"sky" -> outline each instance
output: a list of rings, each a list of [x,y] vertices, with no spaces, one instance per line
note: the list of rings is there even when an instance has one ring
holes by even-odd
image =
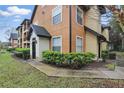
[[[7,37],[6,33],[9,28],[10,30],[14,28],[14,29],[18,27],[25,18],[30,19],[34,8],[34,5],[13,5],[15,6],[9,5],[0,5],[0,41],[4,42],[8,41],[6,37]],[[106,24],[106,23],[108,22],[105,22],[109,20],[103,17],[102,20],[103,22],[101,23]]]
[[[8,29],[10,29],[14,28],[14,29],[21,24],[21,23],[25,18],[30,19],[34,8],[34,5],[13,5],[15,6],[7,5],[0,5],[0,41],[5,42],[7,41],[6,34],[5,34]]]

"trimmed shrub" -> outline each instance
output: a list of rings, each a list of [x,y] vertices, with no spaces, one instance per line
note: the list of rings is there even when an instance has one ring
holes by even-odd
[[[44,51],[42,54],[44,62],[51,63],[55,60],[53,60],[54,58],[53,53],[54,55],[53,51]]]
[[[15,51],[14,54],[16,56],[20,58],[23,58],[23,54],[24,53]]]
[[[95,54],[88,52],[84,54],[84,59],[83,57],[84,63],[85,61],[87,65],[88,64],[92,62],[95,57]]]
[[[76,68],[77,69],[82,67],[82,66],[90,63],[93,62],[93,58],[95,58],[95,55],[91,53],[63,53],[51,51],[44,51],[42,55],[44,63],[45,62],[46,63],[53,64],[61,66],[67,65],[71,67],[72,68]]]
[[[109,56],[109,52],[107,50],[103,50],[101,53],[101,56],[103,60],[104,63]]]
[[[15,51],[15,55],[18,57],[25,59],[29,59],[30,57],[30,48],[16,48]]]
[[[16,48],[15,50],[19,52],[30,51],[30,48]]]
[[[72,61],[72,68],[76,68],[77,69],[82,67],[80,66],[84,65],[82,64],[86,62],[82,62],[85,60],[83,60],[84,58],[84,54],[82,53],[73,53],[72,56],[73,56]]]
[[[116,60],[116,53],[109,53],[109,59]]]
[[[11,52],[15,51],[15,48],[8,48],[7,51]]]
[[[63,61],[64,63],[65,57],[64,59],[64,54],[63,54],[59,52],[54,52],[54,58],[53,56],[55,64],[59,66],[63,65],[62,64]]]
[[[63,54],[59,52],[48,51],[44,51],[43,54],[43,60],[47,63],[55,64],[60,65],[61,65],[64,60],[64,54]]]

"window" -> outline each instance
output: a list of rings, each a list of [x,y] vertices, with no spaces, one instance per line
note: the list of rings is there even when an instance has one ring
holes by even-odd
[[[54,37],[53,40],[53,51],[61,51],[62,42],[61,37]]]
[[[55,7],[52,11],[52,22],[53,24],[57,24],[61,22],[62,20],[62,6],[58,5],[60,6]]]
[[[80,37],[76,37],[76,52],[82,52],[82,47],[83,43],[82,42],[82,38]]]
[[[77,11],[76,15],[77,13],[76,17],[76,20],[78,24],[83,25],[83,12],[78,6],[76,11]]]

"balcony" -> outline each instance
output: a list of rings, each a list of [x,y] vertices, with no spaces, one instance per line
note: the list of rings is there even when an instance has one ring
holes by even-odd
[[[24,41],[27,41],[27,37],[26,38],[25,36]]]
[[[25,28],[23,32],[25,33],[29,31],[29,28],[26,29]]]
[[[27,32],[29,29],[30,25],[25,25],[25,23],[22,27],[22,31],[25,32]]]

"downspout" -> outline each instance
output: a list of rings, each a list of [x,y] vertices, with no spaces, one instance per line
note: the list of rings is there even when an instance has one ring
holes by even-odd
[[[71,47],[72,43],[72,21],[71,16],[72,18],[71,11],[71,5],[69,5],[69,52],[72,52],[72,45]]]
[[[98,41],[97,40],[98,44],[98,58],[102,57],[101,56],[101,44],[99,38],[100,37],[97,37]]]

